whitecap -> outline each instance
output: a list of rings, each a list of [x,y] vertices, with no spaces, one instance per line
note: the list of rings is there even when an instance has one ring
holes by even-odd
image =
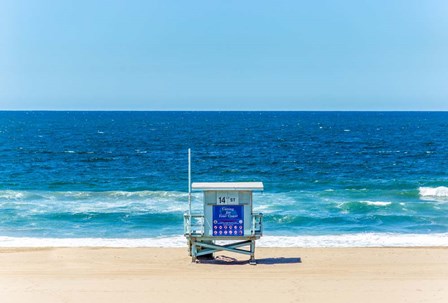
[[[0,199],[5,199],[9,200],[22,199],[25,197],[25,193],[20,191],[6,190],[4,191],[0,191]]]
[[[188,195],[186,192],[164,191],[138,191],[134,192],[124,191],[108,191],[104,192],[86,191],[21,191],[5,190],[0,192],[0,203],[14,203],[10,206],[19,210],[23,215],[30,212],[49,213],[85,213],[89,212],[110,213],[122,212],[125,211],[131,213],[174,213],[186,211],[188,208]],[[199,202],[201,197],[201,193],[193,193],[192,198],[194,210],[198,209],[203,205]],[[33,203],[38,200],[38,203]]]
[[[420,187],[419,189],[419,193],[421,197],[448,197],[448,187],[442,186],[438,186],[440,187]]]
[[[359,202],[363,203],[367,205],[376,206],[388,206],[392,204],[392,202],[386,201],[361,201]]]

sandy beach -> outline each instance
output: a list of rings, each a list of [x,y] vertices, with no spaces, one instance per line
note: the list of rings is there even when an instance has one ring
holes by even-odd
[[[222,302],[413,302],[448,302],[448,248],[258,248],[257,253],[258,265],[252,266],[243,261],[235,261],[230,253],[218,253],[220,261],[200,264],[192,264],[185,249],[171,248],[1,248],[0,253],[0,298],[2,303],[19,302],[191,302],[205,301]]]

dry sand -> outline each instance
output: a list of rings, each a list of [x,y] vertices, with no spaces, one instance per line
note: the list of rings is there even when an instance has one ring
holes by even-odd
[[[256,254],[259,264],[255,267],[242,262],[224,264],[234,255],[226,253],[217,253],[226,256],[221,263],[192,264],[185,249],[153,248],[45,248],[39,249],[1,248],[0,253],[0,303],[19,302],[44,303],[59,302],[124,302],[128,303],[151,302],[352,302],[448,302],[448,248],[331,248],[319,249],[281,248],[258,248]]]

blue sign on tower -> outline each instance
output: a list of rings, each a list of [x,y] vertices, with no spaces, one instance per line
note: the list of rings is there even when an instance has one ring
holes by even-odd
[[[223,206],[219,205],[215,205],[213,208],[213,236],[244,236],[244,210],[243,205],[229,205]]]

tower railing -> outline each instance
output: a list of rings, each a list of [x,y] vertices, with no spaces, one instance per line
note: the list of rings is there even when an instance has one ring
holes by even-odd
[[[184,236],[204,236],[204,214],[196,214],[184,213]],[[263,232],[263,213],[252,213],[252,221],[251,236],[262,236]]]

